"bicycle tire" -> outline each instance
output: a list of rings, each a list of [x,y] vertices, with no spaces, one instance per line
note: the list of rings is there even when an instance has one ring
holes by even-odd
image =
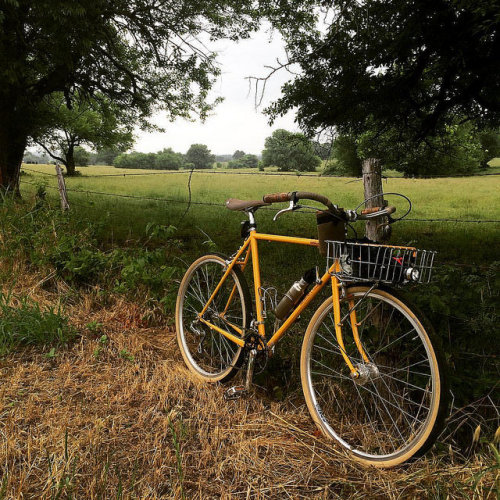
[[[380,467],[393,467],[418,456],[432,446],[443,423],[447,397],[444,362],[438,345],[417,317],[405,303],[386,290],[361,286],[348,289],[345,296],[355,300],[362,345],[369,359],[369,363],[364,362],[352,336],[349,316],[342,327],[346,352],[357,368],[364,372],[363,379],[353,379],[336,340],[333,319],[333,303],[330,297],[316,311],[307,328],[301,351],[301,380],[307,406],[314,421],[325,436],[336,441],[354,458],[363,463]],[[341,307],[343,318],[348,310],[347,300],[343,298]],[[398,337],[398,330],[405,333]]]
[[[235,344],[222,335],[197,320],[197,315],[202,309],[217,285],[227,267],[225,257],[218,254],[210,254],[197,259],[187,270],[180,284],[176,305],[176,323],[177,339],[180,350],[187,367],[199,378],[208,382],[225,382],[234,377],[241,365],[244,357],[243,348]],[[208,310],[210,320],[222,328],[227,328],[232,334],[242,336],[227,326],[227,319],[244,331],[249,326],[251,319],[251,298],[248,286],[244,276],[238,266],[234,266]],[[228,301],[233,285],[237,288],[230,306],[225,315],[220,316],[221,310]]]

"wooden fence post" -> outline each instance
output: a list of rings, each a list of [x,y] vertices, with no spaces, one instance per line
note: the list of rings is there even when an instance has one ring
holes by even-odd
[[[69,210],[70,207],[68,202],[66,188],[64,178],[62,173],[62,169],[58,163],[55,167],[58,180],[58,184],[59,192],[61,200],[61,207],[63,211]]]
[[[365,200],[371,198],[366,204],[364,208],[382,207],[387,205],[384,199],[383,194],[381,167],[379,160],[370,158],[363,161],[362,170],[363,175],[364,193]],[[366,237],[371,240],[379,242],[388,239],[390,236],[391,229],[387,222],[387,217],[379,217],[375,219],[366,220],[365,233]]]

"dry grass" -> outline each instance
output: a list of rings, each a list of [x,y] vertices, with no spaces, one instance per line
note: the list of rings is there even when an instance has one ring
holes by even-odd
[[[147,328],[142,321],[144,309],[118,298],[104,308],[95,290],[80,296],[66,311],[82,332],[81,338],[69,348],[57,351],[55,358],[48,358],[41,350],[27,349],[11,355],[0,361],[0,470],[0,498],[266,498],[390,498],[495,498],[494,484],[498,477],[498,469],[479,475],[488,466],[487,457],[477,456],[468,463],[454,463],[451,457],[426,457],[404,468],[386,471],[362,467],[352,462],[318,434],[301,399],[278,403],[261,391],[237,402],[224,402],[222,388],[199,383],[184,367],[171,328]],[[16,292],[29,294],[43,304],[54,304],[65,285],[58,282],[49,287],[40,275],[18,280]],[[96,322],[93,333],[84,327],[90,322]]]

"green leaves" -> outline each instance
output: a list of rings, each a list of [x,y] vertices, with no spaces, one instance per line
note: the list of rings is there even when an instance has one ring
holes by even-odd
[[[185,156],[187,162],[192,164],[196,169],[207,169],[212,168],[215,161],[215,155],[212,154],[206,145],[202,144],[192,144],[187,152]]]
[[[262,154],[263,166],[269,166],[274,165],[278,167],[280,171],[313,171],[320,166],[321,162],[320,158],[314,154],[314,148],[312,144],[306,136],[302,134],[289,132],[283,129],[278,129],[269,137],[265,140],[265,148]]]
[[[220,72],[213,52],[206,47],[206,41],[227,38],[234,40],[245,37],[258,28],[258,20],[265,16],[272,18],[280,27],[300,25],[311,16],[308,2],[288,0],[282,2],[242,0],[188,0],[180,2],[145,0],[78,0],[9,0],[0,4],[0,82],[0,137],[9,138],[0,147],[0,166],[3,182],[9,183],[16,179],[27,137],[37,137],[46,130],[46,110],[42,109],[44,101],[56,93],[61,93],[69,110],[82,107],[85,102],[113,103],[116,108],[101,120],[90,113],[78,118],[78,137],[97,148],[116,146],[122,140],[111,133],[133,124],[130,120],[119,120],[109,127],[106,123],[118,112],[127,112],[144,128],[151,126],[148,120],[154,112],[163,112],[168,118],[200,116],[203,120],[219,100],[210,101],[208,93]],[[13,160],[1,151],[10,147],[14,136],[20,144]],[[61,131],[66,120],[65,112],[61,107],[56,123]],[[97,110],[102,117],[104,110],[98,106]],[[53,143],[60,144],[56,136]],[[95,103],[90,107],[96,111]]]
[[[341,133],[363,133],[373,123],[378,134],[392,128],[412,135],[416,141],[440,132],[458,115],[494,126],[500,124],[500,76],[496,70],[500,48],[498,2],[479,0],[474,2],[437,0],[433,2],[370,0],[364,1],[346,0],[339,3],[325,5],[328,26],[316,31],[297,31],[285,34],[291,61],[300,67],[299,75],[283,87],[283,95],[267,111],[273,119],[297,107],[298,122],[309,131],[333,126]]]
[[[5,86],[5,73],[15,68],[16,78],[0,92],[0,99],[8,94],[17,99],[22,97],[32,104],[53,92],[64,91],[70,102],[76,93],[86,96],[104,95],[123,106],[135,108],[144,119],[157,109],[164,110],[169,117],[188,116],[193,112],[205,115],[212,106],[207,100],[207,93],[219,71],[214,62],[214,56],[201,41],[202,33],[212,40],[223,38],[237,39],[248,36],[250,32],[258,28],[258,21],[264,14],[279,20],[280,26],[306,21],[302,13],[308,11],[296,1],[280,2],[279,6],[269,1],[256,2],[228,0],[224,2],[214,0],[178,2],[155,2],[151,0],[117,0],[111,3],[104,0],[81,0],[77,2],[65,0],[10,0],[0,10],[8,30],[0,35],[0,53],[3,63],[0,69],[0,77]],[[13,34],[24,32],[28,34],[29,43]],[[280,18],[286,12],[288,19]]]
[[[87,150],[77,149],[82,145],[87,145],[96,149],[113,148],[124,150],[132,146],[133,140],[133,126],[137,119],[136,113],[127,108],[120,107],[101,94],[97,94],[94,99],[86,99],[80,94],[73,95],[72,109],[68,108],[65,96],[59,91],[46,97],[39,107],[39,114],[44,117],[44,122],[32,136],[33,140],[40,145],[55,159],[59,159],[69,170],[74,169],[74,164],[87,165],[89,160]]]
[[[228,168],[257,168],[259,160],[257,156],[253,154],[244,154],[230,161],[228,164]]]
[[[186,161],[183,154],[174,152],[171,148],[168,148],[156,153],[138,153],[140,152],[123,153],[117,156],[114,160],[114,166],[121,168],[134,168],[145,169],[168,170],[177,170],[186,167]]]

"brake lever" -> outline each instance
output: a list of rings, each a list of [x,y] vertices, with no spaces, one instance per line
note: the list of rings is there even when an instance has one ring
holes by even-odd
[[[277,212],[273,218],[273,221],[275,221],[282,215],[287,212],[293,211],[301,207],[297,205],[296,206],[294,200],[291,200],[289,205],[288,207]]]

